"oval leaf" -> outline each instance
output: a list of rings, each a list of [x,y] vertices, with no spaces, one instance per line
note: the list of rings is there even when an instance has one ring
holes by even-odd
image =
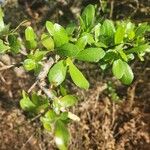
[[[24,67],[27,71],[34,70],[32,69],[36,68],[36,62],[34,60],[30,59],[26,59],[23,64]]]
[[[80,50],[79,49],[77,46],[71,43],[66,43],[68,44],[65,44],[59,48],[57,49],[57,53],[62,56],[74,57],[75,56],[79,53]]]
[[[113,37],[115,32],[115,28],[113,22],[110,20],[106,19],[103,23],[101,27],[100,28],[100,35],[106,36],[110,38],[112,38]]]
[[[54,48],[54,42],[52,38],[50,37],[48,37],[50,36],[46,34],[42,34],[41,38],[43,46],[48,50],[53,50]]]
[[[65,79],[66,75],[67,67],[62,59],[61,61],[57,62],[50,70],[48,74],[48,78],[49,82],[55,85],[56,86],[60,85]]]
[[[94,22],[95,18],[95,7],[92,5],[90,4],[83,10],[82,15],[81,15],[83,20],[86,25],[86,27],[90,27]]]
[[[47,30],[50,34],[52,37],[54,34],[54,26],[52,22],[48,21],[46,21],[46,28]]]
[[[112,71],[114,75],[117,79],[121,79],[124,73],[124,68],[125,70],[124,66],[124,62],[120,59],[116,60],[113,62],[113,64]]]
[[[118,27],[116,32],[115,35],[115,44],[119,44],[122,43],[125,35],[125,27],[123,25],[119,25],[119,27]]]
[[[134,75],[130,66],[125,62],[124,63],[124,73],[121,79],[121,82],[126,85],[127,85],[131,84],[134,78]]]
[[[65,29],[60,25],[56,23],[55,25],[54,23],[54,35],[53,36],[56,47],[59,47],[67,43],[68,43],[69,39],[68,35]]]
[[[76,57],[78,59],[84,61],[93,62],[97,62],[105,56],[105,51],[103,49],[99,48],[89,48],[87,49],[86,49],[80,52],[79,53]]]
[[[77,101],[76,97],[75,97],[71,95],[67,95],[61,98],[60,99],[60,105],[63,107],[69,107],[74,105],[78,102]]]
[[[27,41],[34,41],[36,38],[36,34],[34,32],[32,27],[30,26],[26,28],[25,33],[25,37]]]
[[[22,93],[23,97],[20,101],[20,105],[23,110],[28,111],[34,111],[36,106],[30,99],[28,95],[23,91]]]
[[[77,86],[81,88],[88,89],[89,87],[89,83],[83,75],[78,69],[71,61],[71,60],[68,61],[69,65],[69,72],[71,77],[73,81]]]
[[[70,137],[69,132],[65,124],[60,120],[58,120],[55,125],[55,132],[54,130],[55,138],[55,142],[59,149],[62,150],[67,150],[67,146],[69,142]]]

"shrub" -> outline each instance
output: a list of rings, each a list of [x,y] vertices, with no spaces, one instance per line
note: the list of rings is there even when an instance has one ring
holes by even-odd
[[[17,30],[19,26],[13,30],[9,30],[9,25],[5,25],[3,21],[4,16],[2,10],[0,10],[0,54],[9,53],[16,55],[22,53],[22,47],[25,47],[25,58],[21,63],[26,71],[33,72],[36,77],[35,83],[28,92],[22,91],[22,98],[20,101],[20,105],[23,110],[28,112],[33,116],[39,116],[44,128],[54,133],[54,138],[58,148],[62,150],[66,150],[68,145],[70,136],[67,127],[71,120],[77,121],[81,120],[77,116],[69,111],[69,108],[77,104],[77,100],[76,96],[69,94],[65,87],[65,80],[70,75],[72,82],[77,86],[86,90],[88,89],[90,85],[88,81],[75,64],[76,60],[85,62],[96,63],[103,71],[112,68],[112,74],[125,85],[131,84],[134,78],[134,75],[130,66],[130,64],[136,59],[144,60],[144,55],[150,51],[150,46],[144,36],[147,31],[150,31],[150,27],[147,23],[135,24],[130,21],[120,21],[114,22],[108,19],[100,19],[95,15],[96,9],[94,5],[89,5],[83,10],[78,23],[71,23],[65,28],[58,24],[47,21],[45,26],[46,30],[40,36],[36,34],[31,26],[28,26],[25,30],[25,36],[21,39],[24,41],[19,41],[19,34]],[[34,90],[34,86],[38,86],[43,92],[43,94],[38,94],[38,92],[29,93]]]

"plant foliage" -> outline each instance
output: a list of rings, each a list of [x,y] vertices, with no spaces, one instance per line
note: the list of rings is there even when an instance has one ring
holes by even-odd
[[[33,72],[37,78],[37,82],[43,93],[40,95],[35,92],[28,94],[24,91],[22,93],[22,98],[20,101],[20,105],[23,110],[29,112],[33,115],[41,114],[40,120],[46,130],[53,132],[55,137],[55,142],[60,150],[66,150],[68,146],[70,138],[69,132],[67,127],[70,120],[80,121],[78,117],[70,112],[68,108],[77,104],[77,99],[74,95],[68,94],[68,91],[65,87],[65,81],[71,77],[71,81],[77,86],[87,90],[90,86],[90,84],[83,73],[78,68],[76,64],[77,61],[88,62],[94,63],[102,68],[102,70],[107,70],[107,68],[112,68],[112,74],[125,85],[131,84],[134,78],[134,74],[130,65],[134,59],[144,60],[144,55],[148,52],[150,52],[150,46],[144,36],[147,31],[150,31],[150,27],[147,23],[135,24],[130,21],[119,21],[115,22],[109,19],[98,21],[96,14],[96,8],[92,5],[88,5],[83,11],[77,24],[70,24],[65,28],[58,24],[47,21],[45,26],[45,30],[41,35],[37,35],[31,26],[27,27],[24,32],[23,42],[19,41],[20,36],[16,29],[12,30],[9,29],[9,25],[5,25],[3,20],[4,14],[0,8],[0,54],[11,53],[15,55],[22,54],[22,46],[26,48],[26,54],[23,61],[21,63],[26,71]],[[51,57],[54,60],[56,56],[59,58],[50,65],[45,66],[45,61],[49,62]],[[42,79],[43,70],[47,70],[46,74]],[[43,86],[39,83],[43,81],[47,84]]]

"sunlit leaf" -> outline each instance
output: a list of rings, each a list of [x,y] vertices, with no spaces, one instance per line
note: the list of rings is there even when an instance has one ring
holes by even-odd
[[[65,124],[60,120],[58,120],[55,124],[55,132],[54,130],[55,137],[55,142],[59,149],[62,150],[67,150],[67,146],[69,142],[70,137],[69,132]]]
[[[23,97],[20,101],[20,105],[23,110],[28,111],[34,111],[36,106],[30,99],[28,95],[23,91],[22,93]]]
[[[29,71],[33,70],[36,66],[36,62],[32,59],[26,59],[23,64],[24,68],[28,71]]]
[[[5,52],[6,51],[10,49],[10,47],[4,44],[2,40],[0,38],[0,54]]]
[[[50,69],[50,70],[48,74],[48,79],[50,83],[55,85],[56,86],[60,85],[65,79],[66,75],[67,67],[64,61],[62,60],[58,62]]]
[[[124,73],[121,79],[120,79],[123,84],[127,85],[131,84],[134,78],[134,75],[130,66],[125,62],[124,63]]]
[[[85,77],[84,76],[79,70],[71,61],[71,60],[68,59],[67,63],[69,64],[69,72],[72,79],[75,84],[81,88],[88,89],[89,87],[89,83]]]
[[[89,4],[83,11],[81,17],[82,15],[82,18],[86,26],[87,27],[91,27],[89,26],[93,25],[95,18],[95,7],[93,5]]]
[[[113,62],[113,65],[112,70],[114,75],[117,79],[121,79],[124,73],[125,67],[124,69],[125,65],[124,67],[124,62],[120,59],[116,60]]]
[[[122,43],[125,35],[125,26],[123,25],[119,25],[116,31],[115,36],[115,44],[119,44]]]
[[[67,95],[61,98],[60,99],[60,105],[63,107],[69,107],[75,105],[77,102],[77,98],[71,95]]]
[[[93,62],[97,62],[104,57],[105,53],[105,51],[103,49],[99,48],[88,48],[84,50],[81,51],[81,53],[80,51],[76,57],[78,59],[84,61]]]
[[[68,35],[65,29],[60,25],[56,23],[54,25],[54,35],[53,36],[56,47],[59,47],[67,43],[68,43],[69,39]]]
[[[74,57],[78,54],[80,50],[79,50],[78,46],[75,45],[71,43],[68,43],[61,46],[61,47],[57,49],[57,53],[62,56]]]
[[[50,36],[46,34],[42,34],[41,39],[43,46],[48,50],[53,50],[54,48],[54,42],[52,38],[50,37],[48,37]]]

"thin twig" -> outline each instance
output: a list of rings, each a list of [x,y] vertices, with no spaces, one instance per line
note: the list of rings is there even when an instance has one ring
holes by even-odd
[[[39,87],[43,87],[44,86],[40,84],[44,84],[45,86],[45,83],[43,83],[45,79],[46,78],[50,68],[51,68],[54,63],[54,61],[51,57],[48,61],[49,62],[47,62],[43,65],[43,69],[38,76],[36,80],[30,88],[29,88],[28,92],[29,94],[38,83],[39,85]]]
[[[11,68],[15,66],[15,63],[14,65],[4,66],[0,68],[0,71],[6,70]]]
[[[38,82],[38,80],[36,80],[32,86],[31,86],[27,92],[30,93],[34,88],[37,84]]]
[[[112,0],[110,5],[111,5],[110,9],[110,13],[109,17],[112,18],[113,17],[114,5],[114,0]]]
[[[20,150],[23,150],[28,142],[34,137],[35,133],[35,131],[29,138],[23,145]]]

